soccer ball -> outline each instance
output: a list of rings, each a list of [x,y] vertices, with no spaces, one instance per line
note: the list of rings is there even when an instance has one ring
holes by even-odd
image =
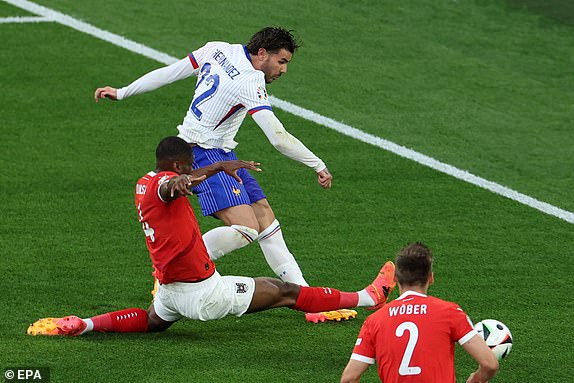
[[[493,319],[486,319],[477,323],[474,328],[478,333],[484,339],[499,361],[506,357],[511,351],[513,342],[511,333],[507,326],[501,322]]]

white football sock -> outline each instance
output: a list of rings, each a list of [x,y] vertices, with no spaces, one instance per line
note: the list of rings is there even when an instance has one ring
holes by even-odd
[[[80,335],[84,334],[88,332],[93,331],[94,325],[92,320],[88,318],[89,319],[82,319],[87,325],[87,326],[82,332]]]
[[[358,302],[357,307],[367,307],[374,306],[376,302],[373,299],[364,288],[363,290],[359,291],[358,292],[358,296],[359,298]]]
[[[295,283],[302,286],[309,286],[304,278],[301,270],[297,262],[288,249],[284,240],[279,222],[275,219],[273,223],[259,234],[259,243],[266,260],[271,268],[283,281],[288,282]]]
[[[256,230],[245,226],[237,225],[233,225],[229,226],[223,226],[212,229],[203,235],[203,239],[205,243],[210,258],[215,261],[224,255],[230,252],[245,246],[257,239],[258,233]]]

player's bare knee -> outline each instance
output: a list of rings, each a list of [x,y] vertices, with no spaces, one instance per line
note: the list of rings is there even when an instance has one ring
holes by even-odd
[[[257,239],[259,232],[258,230],[247,226],[241,225],[231,225],[230,227],[236,230],[242,234],[245,238],[248,238],[248,241],[251,242]]]
[[[292,300],[292,304],[295,304],[297,300],[298,296],[300,292],[300,286],[296,284],[288,282],[280,282],[280,287],[279,285],[281,296],[285,299]]]
[[[168,329],[174,322],[168,322],[163,320],[156,314],[152,304],[148,310],[147,309],[148,314],[147,323],[147,332],[162,332]]]

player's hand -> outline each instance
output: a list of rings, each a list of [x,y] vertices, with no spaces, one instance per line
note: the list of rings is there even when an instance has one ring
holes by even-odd
[[[488,380],[485,380],[481,378],[477,370],[476,372],[471,373],[469,377],[466,382],[467,383],[488,383]]]
[[[241,184],[243,183],[241,178],[238,176],[237,171],[242,168],[258,172],[262,171],[259,167],[260,163],[252,161],[236,160],[230,161],[222,161],[221,163],[222,169],[220,170],[234,178]]]
[[[206,176],[204,175],[197,177],[190,175],[185,174],[174,178],[173,182],[170,186],[170,198],[176,198],[182,195],[191,195],[192,191],[191,189],[206,179]]]
[[[113,100],[117,100],[117,89],[109,86],[107,86],[103,88],[97,88],[94,94],[95,101],[96,103],[101,99],[105,99],[105,98]]]
[[[333,177],[327,168],[325,168],[325,169],[317,173],[318,178],[318,182],[321,186],[322,187],[326,189],[331,188],[332,180]]]

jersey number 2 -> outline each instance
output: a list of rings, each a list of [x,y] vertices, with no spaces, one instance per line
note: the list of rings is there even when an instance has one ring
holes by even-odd
[[[211,64],[205,63],[201,69],[201,77],[199,81],[196,86],[196,91],[202,83],[208,87],[205,91],[196,97],[191,104],[190,108],[195,117],[201,122],[202,116],[202,112],[198,107],[205,102],[210,99],[214,95],[218,88],[220,79],[218,74],[214,74],[210,75]]]
[[[415,323],[411,322],[403,322],[396,328],[395,335],[398,337],[402,337],[406,331],[410,332],[408,341],[399,369],[399,375],[403,376],[410,375],[419,375],[421,372],[421,368],[416,366],[413,367],[409,366],[414,350],[418,340],[418,328]]]

